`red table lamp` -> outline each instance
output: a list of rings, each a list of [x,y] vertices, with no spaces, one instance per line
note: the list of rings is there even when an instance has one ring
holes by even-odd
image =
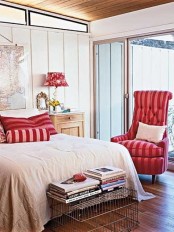
[[[69,86],[67,82],[66,83],[65,74],[61,72],[48,72],[47,77],[45,81],[44,86],[54,86],[55,88],[54,96],[55,100],[58,100],[58,90],[57,90],[58,88],[56,87],[65,87]]]

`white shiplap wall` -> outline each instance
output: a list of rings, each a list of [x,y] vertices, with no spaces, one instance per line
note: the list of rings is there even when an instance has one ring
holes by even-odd
[[[60,71],[65,72],[66,77],[69,87],[58,89],[60,101],[64,103],[68,107],[77,109],[85,112],[85,134],[88,138],[90,135],[90,81],[89,58],[89,34],[85,34],[73,32],[55,30],[38,28],[21,26],[16,26],[0,24],[0,44],[14,44],[23,45],[25,50],[25,58],[27,61],[27,74],[26,87],[27,108],[31,108],[36,106],[36,95],[42,91],[49,94],[51,98],[54,91],[53,87],[49,88],[43,86],[46,75],[48,71]],[[1,35],[5,36],[14,43],[7,42],[9,41],[5,39]]]
[[[170,49],[165,49],[161,48],[151,47],[136,45],[131,45],[131,51],[133,55],[132,59],[131,72],[131,76],[133,81],[131,86],[132,86],[131,92],[133,93],[136,90],[155,90],[153,89],[162,90],[168,90],[174,93],[174,50]],[[170,105],[174,105],[174,97],[171,101],[170,99]]]

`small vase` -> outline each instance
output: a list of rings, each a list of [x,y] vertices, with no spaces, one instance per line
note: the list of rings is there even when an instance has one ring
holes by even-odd
[[[53,112],[53,107],[51,106],[49,106],[49,112]]]
[[[61,108],[60,105],[59,105],[55,107],[55,112],[61,112]]]
[[[50,113],[54,113],[52,114],[56,113],[56,107],[50,106],[49,109]]]

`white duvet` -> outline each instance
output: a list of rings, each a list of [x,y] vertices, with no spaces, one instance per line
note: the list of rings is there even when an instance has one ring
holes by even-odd
[[[153,195],[144,191],[139,180],[131,158],[127,150],[122,145],[91,139],[86,139],[60,134],[57,135],[51,136],[51,141],[47,142],[8,144],[0,144],[0,232],[41,232],[44,228],[44,224],[48,222],[50,218],[50,213],[49,206],[47,201],[46,192],[49,183],[59,180],[63,180],[72,177],[72,175],[78,172],[84,171],[89,168],[99,167],[104,165],[115,166],[123,169],[126,171],[128,180],[128,187],[136,189],[138,193],[138,201],[152,198]]]

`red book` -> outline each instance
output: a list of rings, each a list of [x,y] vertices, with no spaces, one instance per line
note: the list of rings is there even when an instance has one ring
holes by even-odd
[[[102,186],[104,184],[106,184],[118,181],[119,180],[125,180],[126,178],[124,175],[123,177],[110,179],[106,180],[108,179],[104,180],[102,180],[101,182]]]

